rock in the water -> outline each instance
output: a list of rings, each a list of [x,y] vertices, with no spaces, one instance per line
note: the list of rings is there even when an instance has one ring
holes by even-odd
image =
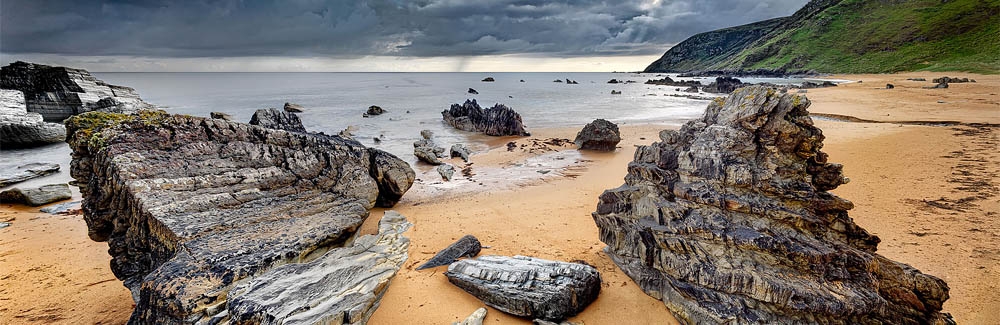
[[[943,322],[949,317],[939,312],[949,293],[946,282],[875,253],[878,239],[853,222],[847,212],[854,204],[827,192],[848,181],[842,174],[842,165],[827,163],[827,155],[820,151],[824,137],[809,117],[807,98],[753,85],[711,102],[702,118],[687,123],[678,131],[667,130],[660,132],[660,142],[638,148],[622,187],[604,191],[593,215],[609,257],[648,294],[663,301],[682,323],[743,323],[922,324]]]
[[[382,108],[379,106],[373,105],[368,108],[368,109],[365,114],[368,115],[364,117],[375,116],[380,115],[385,113],[386,111]]]
[[[277,266],[309,260],[330,248],[342,246],[357,230],[377,203],[393,203],[410,187],[414,173],[405,162],[388,153],[365,147],[356,141],[339,137],[280,130],[221,120],[169,114],[159,111],[144,111],[135,116],[90,112],[66,120],[73,152],[71,174],[80,185],[85,220],[92,240],[109,242],[112,272],[132,291],[136,304],[131,323],[186,323],[207,322],[214,317],[243,317],[226,311],[233,285],[272,271]],[[292,296],[303,303],[316,297]]]
[[[301,105],[287,102],[283,104],[283,110],[287,112],[293,113],[297,113],[304,112],[304,108]]]
[[[22,188],[18,187],[0,192],[0,202],[7,203],[16,203],[34,206],[38,206],[71,198],[72,194],[68,184],[51,184],[33,188]]]
[[[578,82],[573,80],[571,80],[567,78],[566,80],[566,84],[578,84]]]
[[[907,78],[907,80],[912,81],[926,81],[926,79],[924,78]]]
[[[703,91],[711,93],[720,93],[725,94],[732,93],[734,90],[744,86],[745,84],[740,80],[736,78],[728,77],[718,77],[714,82],[703,88]]]
[[[461,130],[473,132],[481,132],[487,135],[496,136],[526,136],[531,135],[526,132],[520,115],[512,109],[501,104],[497,104],[493,107],[486,109],[482,109],[475,100],[467,100],[463,105],[455,104],[451,105],[450,109],[442,112],[443,119],[450,125]]]
[[[317,259],[306,263],[287,264],[275,268],[236,286],[229,293],[225,307],[230,321],[236,324],[318,324],[325,323],[348,324],[365,324],[378,307],[382,296],[388,287],[389,283],[408,257],[409,239],[402,235],[411,225],[403,216],[393,211],[387,211],[380,221],[378,234],[360,236],[350,246],[333,248]]]
[[[621,140],[618,125],[604,119],[597,119],[586,125],[576,136],[574,143],[581,149],[587,150],[608,151],[614,151],[617,145]]]
[[[615,90],[611,90],[611,94],[614,95],[619,95],[623,93],[620,91]]]
[[[468,88],[468,89],[467,93],[470,94],[478,94],[480,93],[476,90],[472,88]]]
[[[487,305],[512,315],[558,321],[576,315],[597,298],[601,287],[601,279],[597,270],[589,265],[554,261],[522,256],[509,257],[503,256],[483,256],[473,259],[465,259],[451,264],[445,274],[450,282],[483,301]]]
[[[25,181],[31,179],[44,176],[58,172],[60,168],[59,164],[51,163],[29,163],[12,168],[0,171],[0,187],[5,187],[9,185]]]
[[[24,97],[21,91],[5,89],[0,89],[0,149],[9,149],[33,147],[65,141],[66,129],[62,124],[45,122],[41,114],[27,111]]]
[[[455,322],[451,324],[455,325],[482,325],[484,319],[487,313],[487,309],[481,307],[468,316],[467,318],[460,322]]]
[[[470,235],[465,235],[457,241],[439,252],[429,260],[415,270],[421,270],[440,266],[449,265],[462,257],[474,257],[478,255],[482,248],[481,242],[474,236]]]
[[[471,152],[468,148],[461,144],[453,144],[450,149],[450,157],[454,158],[459,156],[463,161],[468,162],[470,158]]]
[[[559,79],[555,79],[554,81],[553,79],[553,82],[558,83],[563,83],[563,80]]]
[[[99,111],[117,113],[134,113],[142,109],[151,109],[155,106],[145,103],[132,88],[108,84],[95,78],[86,70],[35,64],[18,61],[0,68],[0,88],[19,90],[24,94],[27,111],[41,114],[45,121],[58,122],[74,115],[90,111]]]
[[[669,77],[665,77],[661,79],[650,79],[645,82],[645,84],[654,85],[659,85],[677,87],[697,87],[702,86],[701,81],[676,81]]]
[[[426,130],[420,130],[420,134],[423,139],[429,140],[433,138],[434,136],[434,135],[433,131],[424,129]]]
[[[439,165],[436,169],[444,181],[451,181],[453,176],[455,172],[455,170],[453,166],[449,164],[441,164],[443,165]]]
[[[482,80],[484,82],[493,82],[496,80],[492,77],[487,77]]]
[[[229,114],[221,112],[210,112],[210,117],[216,119],[220,119],[230,121],[234,121],[233,117]]]
[[[819,83],[815,83],[806,81],[808,82],[803,82],[800,87],[802,89],[825,88],[828,87],[837,87],[837,84],[830,81],[823,81]]]
[[[256,110],[249,123],[251,125],[257,125],[265,128],[295,132],[305,133],[306,130],[298,116],[292,113],[274,108]]]
[[[607,82],[609,84],[618,84],[622,82],[616,79],[612,79]]]

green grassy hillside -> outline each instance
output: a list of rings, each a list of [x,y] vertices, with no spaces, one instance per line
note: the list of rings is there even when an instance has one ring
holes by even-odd
[[[875,73],[922,70],[937,71],[965,71],[983,73],[1000,73],[1000,0],[910,0],[827,0],[812,2],[792,16],[776,19],[777,23],[765,24],[758,23],[696,35],[676,46],[647,68],[648,72],[716,70],[749,70],[760,69],[811,70],[834,73]],[[732,34],[733,29],[742,31],[746,35],[761,35],[752,41],[731,45],[702,41],[717,39],[722,35]],[[714,54],[700,49],[706,47],[722,48]]]

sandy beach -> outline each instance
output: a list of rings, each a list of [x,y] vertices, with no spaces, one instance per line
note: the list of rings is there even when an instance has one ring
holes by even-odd
[[[831,88],[811,89],[805,95],[814,103],[809,111],[828,115],[814,119],[827,137],[824,148],[832,162],[841,163],[851,182],[833,191],[856,204],[850,215],[862,226],[881,238],[879,253],[948,281],[951,297],[943,308],[962,324],[1000,324],[1000,244],[1000,126],[1000,76],[961,73],[915,72],[889,75],[838,75],[830,78],[858,81]],[[443,248],[465,234],[475,234],[487,248],[481,254],[522,255],[567,261],[582,260],[598,268],[604,281],[600,297],[573,321],[589,324],[676,324],[662,302],[648,296],[606,257],[591,215],[602,191],[621,185],[636,146],[656,141],[659,130],[678,126],[625,124],[620,126],[623,140],[614,153],[580,153],[571,145],[545,144],[548,138],[572,139],[579,128],[533,130],[529,138],[500,138],[490,140],[491,151],[472,155],[471,176],[446,184],[429,166],[414,166],[420,180],[394,209],[412,221],[410,257],[389,287],[370,323],[375,324],[444,324],[463,319],[484,303],[447,282],[443,267],[419,271],[413,270]],[[0,323],[119,324],[127,322],[133,304],[129,293],[110,271],[106,243],[91,242],[81,216],[53,216],[29,207],[5,205],[0,206],[0,221],[10,220],[12,226],[0,230]],[[948,89],[923,89],[932,83],[905,80],[920,77],[930,79],[944,76],[976,78],[976,83],[952,83]],[[531,322],[489,308],[486,324],[527,324]],[[361,233],[371,233],[383,211],[375,209]],[[887,123],[844,121],[845,117]],[[506,142],[515,141],[517,148],[508,152]],[[895,89],[884,89],[886,83],[895,84]],[[461,170],[461,160],[451,160]]]

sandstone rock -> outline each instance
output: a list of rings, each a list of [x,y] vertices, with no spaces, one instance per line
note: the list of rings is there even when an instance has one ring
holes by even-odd
[[[729,77],[717,77],[715,81],[707,86],[703,87],[703,91],[711,93],[720,93],[725,94],[732,93],[734,90],[744,86],[745,84],[740,80],[735,78]]]
[[[461,144],[453,144],[450,149],[450,157],[454,158],[459,156],[463,161],[468,162],[470,158],[471,152],[468,148]]]
[[[513,110],[501,104],[497,104],[493,107],[486,109],[482,109],[475,100],[467,100],[463,105],[455,104],[451,105],[450,109],[442,112],[443,119],[450,125],[461,130],[473,132],[481,132],[487,135],[496,136],[507,136],[511,135],[520,136],[526,136],[531,135],[526,132],[520,115]]]
[[[16,203],[34,206],[38,206],[71,198],[72,194],[68,184],[50,184],[32,188],[14,188],[0,192],[0,202],[5,203]]]
[[[622,82],[616,79],[612,79],[607,82],[609,84],[618,84]]]
[[[304,112],[304,110],[302,106],[301,105],[287,102],[283,104],[283,110],[287,112],[293,113],[297,113]]]
[[[586,125],[576,136],[574,143],[581,149],[586,150],[609,151],[614,151],[617,145],[621,140],[618,125],[604,119],[597,119]]]
[[[133,88],[108,84],[92,76],[86,70],[35,64],[18,61],[0,68],[0,88],[18,90],[24,94],[27,111],[41,114],[45,121],[58,122],[70,116],[90,111],[99,111],[121,113],[134,113],[142,109],[153,109],[153,106],[141,100]]]
[[[487,77],[483,79],[482,82],[493,82],[496,80],[492,77]]]
[[[950,319],[940,311],[949,291],[944,281],[874,253],[879,239],[855,224],[847,212],[854,204],[827,192],[848,181],[841,173],[842,165],[827,163],[827,155],[820,151],[824,135],[814,125],[806,109],[810,103],[805,97],[789,94],[779,95],[772,89],[754,86],[737,90],[727,98],[712,101],[702,118],[687,123],[678,131],[667,130],[660,132],[660,142],[638,148],[623,186],[603,192],[593,215],[610,258],[650,296],[662,300],[682,323],[805,323],[864,324],[871,323],[916,324],[939,323]]]
[[[363,146],[356,141],[333,136],[279,130],[221,120],[146,111],[131,116],[91,112],[67,120],[73,159],[70,172],[79,184],[84,201],[82,206],[90,237],[96,241],[109,241],[112,271],[133,293],[136,304],[130,323],[185,323],[208,322],[227,310],[227,299],[234,284],[268,273],[280,265],[308,262],[328,249],[343,246],[368,216],[368,210],[380,202],[390,204],[407,190],[414,175],[406,163],[390,154]],[[316,297],[294,296],[305,301]],[[231,313],[224,317],[242,317]]]
[[[518,316],[558,321],[576,315],[597,298],[601,285],[601,279],[597,270],[589,265],[546,260],[529,257],[482,256],[474,259],[466,259],[451,264],[445,274],[450,282],[483,301],[489,306],[510,314]]]
[[[62,124],[45,122],[41,114],[27,111],[23,94],[19,90],[0,89],[0,149],[10,149],[34,147],[64,141],[66,133],[65,128]]]
[[[0,171],[0,187],[5,187],[9,185],[25,181],[31,179],[44,176],[58,172],[60,168],[59,164],[51,163],[30,163]]]
[[[417,268],[415,270],[421,270],[440,266],[449,265],[462,257],[475,257],[480,253],[482,246],[480,242],[475,236],[469,235],[465,235],[457,241],[439,252],[429,260]]]
[[[467,93],[470,94],[478,94],[480,93],[476,90],[472,88],[468,88],[468,89]]]
[[[230,121],[234,121],[233,117],[229,114],[221,112],[210,112],[210,117],[214,119],[220,119]]]
[[[448,164],[441,164],[443,165],[439,165],[436,169],[437,171],[441,176],[443,181],[451,181],[453,176],[455,172],[455,170],[453,166]]]
[[[294,114],[274,108],[256,110],[249,123],[251,125],[255,125],[270,129],[283,130],[287,131],[304,133],[306,130],[298,116]]]
[[[464,320],[460,322],[454,322],[453,325],[482,325],[484,320],[487,313],[487,308],[479,308],[471,314]]]
[[[380,115],[385,113],[386,111],[379,106],[373,105],[368,108],[368,109],[365,114],[368,115],[364,117],[375,116]]]

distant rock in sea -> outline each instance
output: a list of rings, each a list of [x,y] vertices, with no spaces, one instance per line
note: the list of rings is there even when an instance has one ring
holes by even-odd
[[[530,135],[525,129],[520,115],[512,109],[501,104],[497,104],[493,107],[486,109],[482,109],[475,100],[467,100],[463,105],[455,104],[451,105],[450,109],[443,111],[442,115],[445,122],[454,127],[461,130],[473,132],[479,132],[493,136],[526,136]]]
[[[27,111],[23,94],[19,90],[0,89],[0,150],[35,147],[65,141],[66,129],[62,124],[45,122],[41,114]]]
[[[847,213],[855,205],[828,192],[847,182],[840,164],[829,163],[822,149],[824,137],[808,115],[809,100],[802,96],[778,93],[773,89],[755,85],[737,90],[727,98],[718,98],[709,105],[703,117],[686,123],[679,131],[661,130],[660,142],[638,147],[623,186],[603,192],[593,215],[609,257],[649,295],[661,300],[681,323],[697,324],[750,323],[773,324],[818,323],[948,324],[950,316],[940,312],[950,290],[945,281],[875,253],[879,240],[855,223]]]
[[[304,108],[301,105],[287,102],[285,104],[284,102],[283,110],[287,112],[296,113],[304,112]]]
[[[379,106],[375,105],[371,105],[363,116],[368,117],[380,115],[384,114],[387,111],[385,110]]]
[[[496,80],[492,77],[487,77],[483,79],[482,82],[493,82]]]

